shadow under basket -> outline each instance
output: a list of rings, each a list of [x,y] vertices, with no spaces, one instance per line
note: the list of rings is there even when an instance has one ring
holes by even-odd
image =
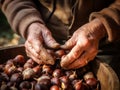
[[[92,69],[95,74],[97,77],[97,78],[100,82],[100,86],[101,90],[120,90],[120,85],[119,80],[116,74],[112,68],[107,64],[102,62],[101,61],[96,59],[97,60],[92,61],[91,63]],[[3,63],[7,61],[5,60],[8,60],[15,57],[15,56],[19,54],[23,55],[27,60],[28,57],[26,56],[25,49],[24,45],[16,45],[18,46],[13,46],[1,48],[0,51],[0,63]]]

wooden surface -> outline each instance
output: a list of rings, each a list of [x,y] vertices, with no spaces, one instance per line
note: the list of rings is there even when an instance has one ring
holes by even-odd
[[[102,90],[120,90],[120,84],[118,78],[116,74],[113,70],[109,65],[102,62],[96,59],[97,60],[92,61],[91,63],[93,71],[96,75],[98,79],[99,81],[100,79],[101,89]],[[2,63],[9,59],[14,58],[16,55],[21,54],[27,58],[25,51],[24,45],[18,45],[20,46],[15,46],[4,48],[0,48],[0,63]]]

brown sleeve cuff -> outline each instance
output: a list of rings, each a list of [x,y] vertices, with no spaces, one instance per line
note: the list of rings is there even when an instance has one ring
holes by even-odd
[[[12,29],[17,33],[23,37],[26,38],[27,34],[27,29],[30,24],[34,22],[37,22],[44,23],[39,12],[36,8],[36,6],[33,1],[34,0],[4,0],[4,3],[1,3],[2,7],[1,5],[1,8],[7,19]]]
[[[15,18],[18,19],[22,19],[20,21],[18,20],[15,20],[15,22],[13,22],[13,29],[17,31],[16,32],[22,36],[22,37],[26,39],[27,35],[27,29],[29,26],[31,24],[35,22],[37,22],[44,23],[41,18],[38,12],[34,12],[34,11],[30,13],[26,13],[28,14],[23,16],[25,17]],[[19,22],[17,23],[16,21],[17,21]]]
[[[99,12],[95,12],[91,13],[89,20],[90,21],[94,19],[94,18],[98,18],[100,21],[101,19],[101,21],[105,27],[105,28],[107,32],[107,40],[108,42],[112,42],[115,41],[113,42],[120,40],[120,0],[116,0],[114,3],[109,6],[110,7],[105,8]]]
[[[89,21],[94,20],[92,19],[96,18],[100,19],[103,24],[104,25],[107,32],[107,37],[106,35],[107,39],[106,41],[111,42],[116,41],[120,38],[119,34],[120,36],[120,29],[119,31],[120,25],[114,20],[115,19],[111,17],[113,16],[109,17],[109,15],[98,12],[93,12],[90,16]],[[108,14],[109,14],[109,13],[108,12]]]

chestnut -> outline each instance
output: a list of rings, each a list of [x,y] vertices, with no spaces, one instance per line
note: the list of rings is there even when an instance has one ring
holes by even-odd
[[[49,90],[49,88],[44,85],[42,85],[38,83],[35,85],[35,86],[34,90]]]
[[[52,71],[51,66],[47,65],[44,64],[42,67],[42,73],[45,74],[50,74],[50,76],[53,72],[53,69]]]
[[[9,88],[6,84],[2,84],[0,88],[0,90],[9,90]]]
[[[16,73],[12,74],[12,75],[10,79],[10,83],[11,82],[18,84],[23,80],[22,74],[20,73]]]
[[[96,89],[97,88],[98,80],[95,78],[89,78],[86,80],[86,84],[89,85],[92,89]]]
[[[75,90],[84,90],[82,86],[82,80],[79,80],[75,82],[74,87]]]
[[[91,90],[88,85],[84,83],[78,83],[80,82],[76,83],[75,88],[74,86],[75,90]]]
[[[22,73],[24,81],[26,79],[31,79],[35,74],[35,73],[32,68],[29,68],[25,69]]]
[[[13,59],[15,63],[16,62],[18,64],[23,66],[24,65],[26,61],[23,55],[18,55]]]
[[[51,84],[54,85],[60,86],[61,84],[60,79],[57,77],[53,77],[51,80]]]
[[[33,65],[34,67],[35,63],[34,60],[30,58],[30,59],[27,60],[26,63],[29,63]]]
[[[28,59],[24,65],[24,67],[23,65],[24,69],[29,68],[33,68],[35,64],[35,63],[33,59]]]
[[[59,58],[61,58],[64,54],[65,56],[65,51],[61,49],[56,51],[55,50],[55,55]]]
[[[62,76],[61,78],[60,76],[61,86],[62,89],[67,89],[69,86],[69,82],[70,84],[69,78],[66,76]]]
[[[19,88],[20,90],[24,88],[25,89],[31,89],[31,83],[28,81],[24,81],[20,83]]]
[[[3,73],[0,73],[0,82],[5,81],[3,82],[8,82],[9,80],[9,76],[5,73],[1,72]]]
[[[25,63],[23,67],[25,69],[29,68],[33,68],[33,65],[30,63]]]
[[[60,69],[56,69],[54,70],[52,75],[54,76],[52,77],[58,77],[58,78],[62,76],[63,74],[62,70]]]
[[[15,86],[11,86],[13,87],[10,87],[10,90],[18,90]]]
[[[76,71],[72,71],[74,72],[70,75],[69,74],[69,79],[72,81],[77,78],[77,76]]]
[[[32,80],[31,83],[31,90],[35,90],[35,86],[37,82],[34,80]]]
[[[59,86],[55,85],[54,85],[50,87],[50,90],[61,90]]]
[[[5,67],[4,71],[7,75],[11,75],[16,72],[17,72],[17,68],[13,63],[9,63],[5,65]]]
[[[77,75],[79,78],[83,78],[83,76],[86,72],[90,71],[90,66],[88,65],[85,66],[80,68],[76,70]]]
[[[10,87],[14,86],[14,82],[9,81],[7,84],[8,87]]]
[[[50,78],[48,75],[42,75],[42,76],[35,80],[37,80],[37,84],[38,83],[42,85],[50,86],[51,83]]]
[[[22,72],[24,70],[23,67],[18,67],[17,70],[18,72]]]
[[[71,84],[74,85],[81,80],[77,79],[76,79],[72,81]]]
[[[41,75],[42,69],[40,65],[38,65],[32,68],[36,75],[39,75],[37,76]]]
[[[74,71],[70,70],[66,70],[68,71],[65,71],[65,75],[69,77],[72,73],[73,74]]]
[[[85,81],[90,78],[94,78],[94,76],[93,72],[89,72],[85,73],[83,77]]]
[[[14,60],[12,59],[8,59],[10,60],[7,60],[6,64],[14,64]]]

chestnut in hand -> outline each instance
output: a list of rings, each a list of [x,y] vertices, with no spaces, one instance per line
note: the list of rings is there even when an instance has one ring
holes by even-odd
[[[56,51],[55,50],[55,55],[59,58],[61,58],[64,54],[65,56],[65,51],[61,49]]]

